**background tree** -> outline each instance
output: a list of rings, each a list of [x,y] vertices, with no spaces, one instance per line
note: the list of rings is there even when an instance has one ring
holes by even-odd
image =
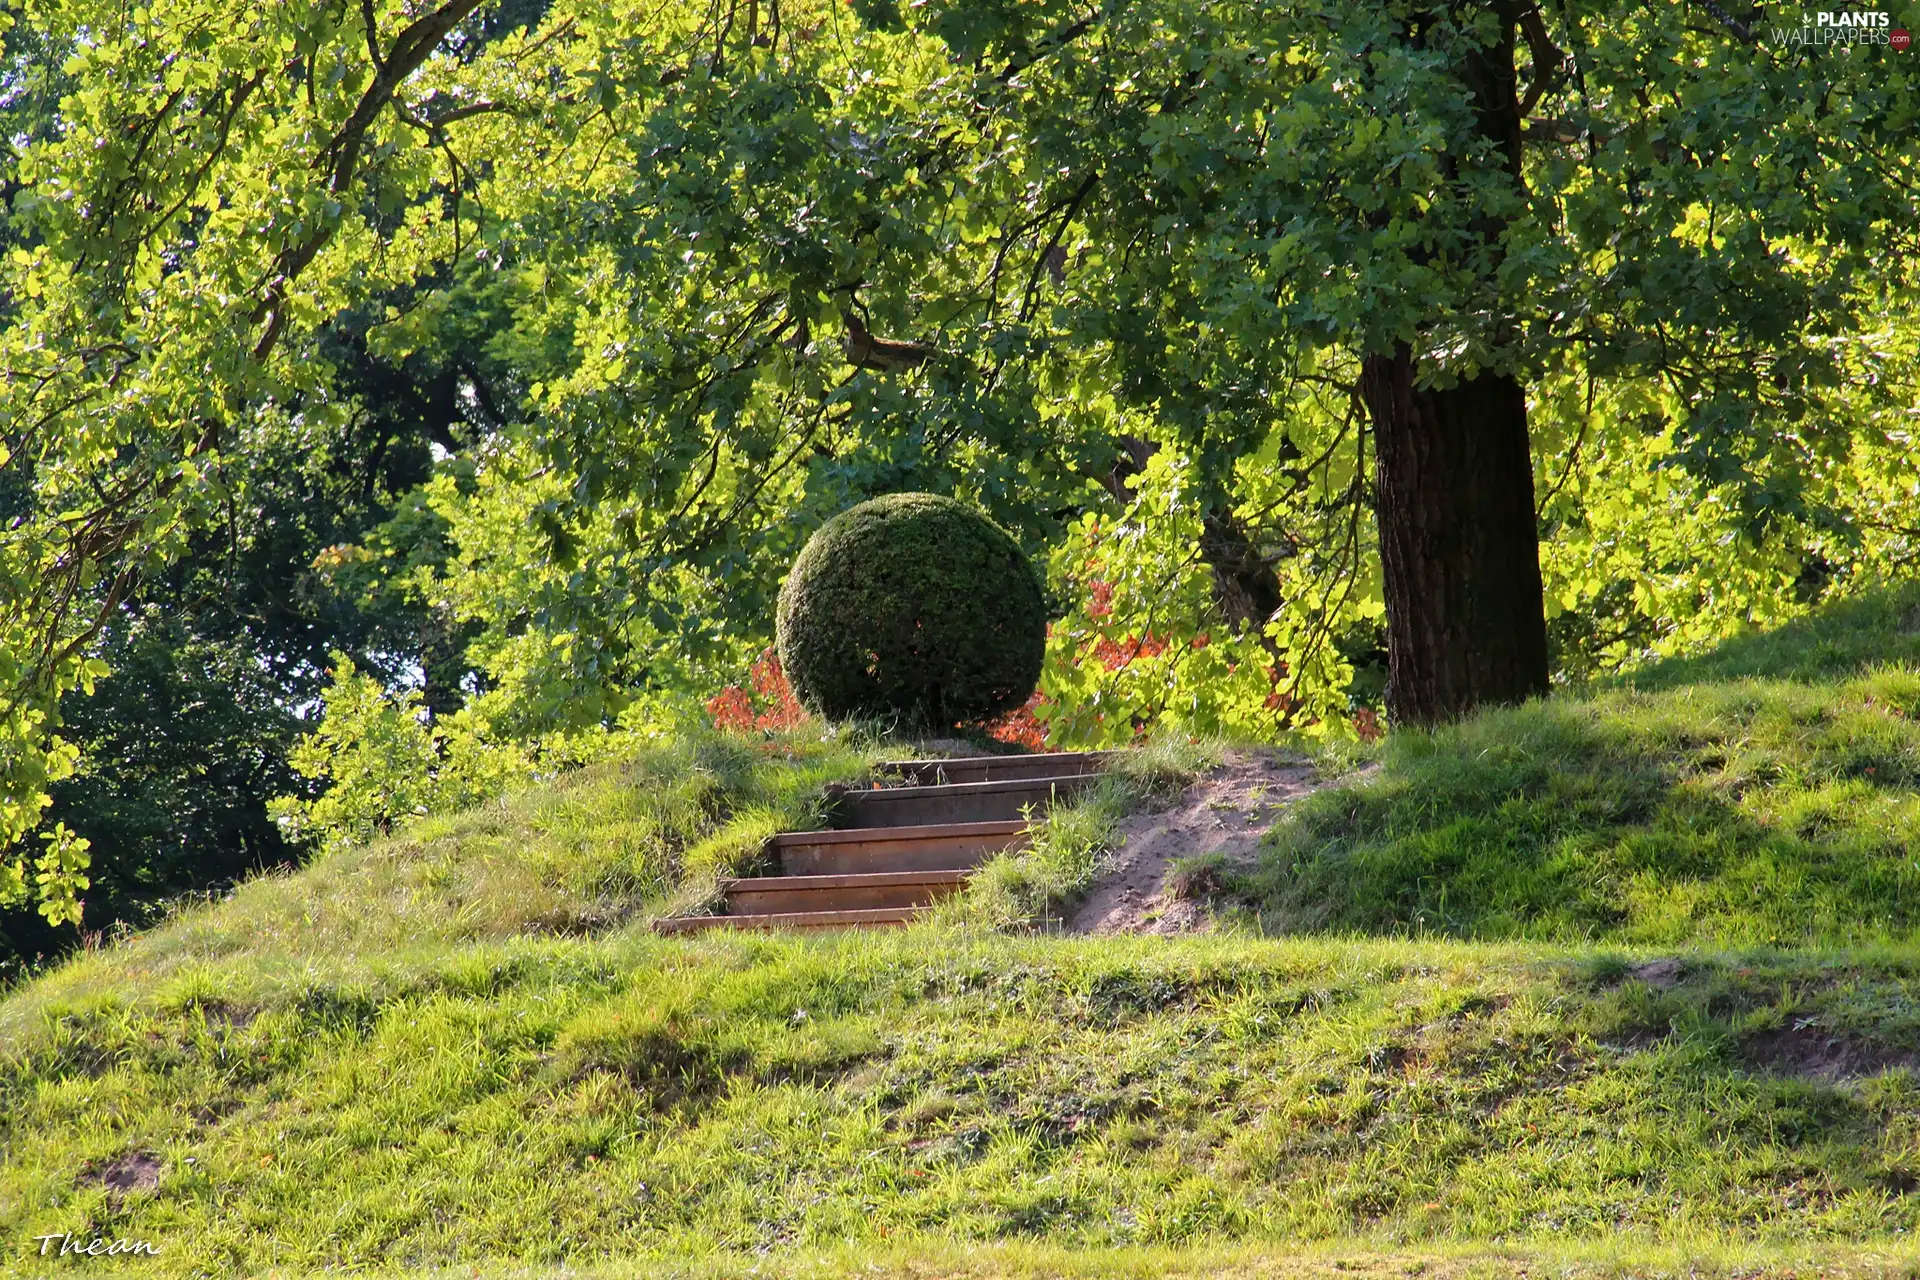
[[[148,564],[58,554],[38,564],[65,587],[51,597],[23,592],[9,599],[13,624],[23,624],[52,666],[15,665],[11,706],[20,723],[42,724],[42,737],[14,759],[15,823],[44,803],[48,823],[89,844],[62,878],[44,855],[17,852],[6,868],[23,882],[54,873],[39,889],[51,917],[79,916],[72,894],[88,879],[88,926],[141,919],[157,899],[298,856],[265,813],[269,798],[304,786],[286,760],[324,686],[329,652],[346,648],[394,681],[420,672],[439,703],[458,702],[460,647],[441,617],[387,592],[373,599],[329,581],[329,548],[353,544],[393,514],[395,499],[427,478],[431,447],[455,448],[455,432],[484,406],[453,394],[451,382],[480,376],[464,356],[390,367],[367,356],[365,315],[341,313],[310,338],[307,382],[289,385],[290,405],[248,412],[226,440],[239,465],[209,468],[205,508],[168,553]],[[73,13],[37,14],[8,31],[6,234],[20,269],[44,246],[46,208],[31,180],[33,146],[58,146],[59,97],[90,86],[70,59]],[[51,551],[40,464],[65,465],[62,422],[14,418],[0,449],[15,557],[7,567],[27,581],[37,555]],[[183,487],[181,472],[155,483],[141,449],[122,448],[106,465],[123,467],[118,499],[130,511],[148,504],[136,542],[168,528],[168,493]],[[34,912],[0,913],[0,958],[65,945]],[[104,664],[117,674],[65,697],[67,751],[44,735],[49,697],[73,676],[73,659]],[[151,127],[186,129],[206,99],[184,82]],[[4,295],[16,323],[49,300],[31,281]],[[497,31],[498,19],[453,31],[450,41],[471,50]],[[109,518],[104,508],[64,513],[67,526]],[[167,178],[163,168],[121,175],[131,185]],[[117,490],[98,475],[86,488],[111,502]]]
[[[1265,3],[617,4],[248,7],[200,0],[157,13],[82,2],[26,11],[36,40],[74,49],[59,118],[12,162],[0,412],[17,515],[0,537],[0,671],[9,695],[0,839],[25,837],[78,751],[55,738],[61,701],[92,680],[139,595],[209,549],[273,442],[398,415],[417,426],[359,437],[387,487],[290,540],[328,589],[372,612],[306,633],[288,670],[318,674],[321,647],[392,610],[405,640],[365,640],[364,667],[409,684],[469,739],[553,763],[709,692],[766,644],[778,578],[811,528],[864,496],[905,489],[958,493],[1051,558],[1059,607],[1043,709],[1063,737],[1124,739],[1155,716],[1249,732],[1344,732],[1372,695],[1365,670],[1385,617],[1389,707],[1413,721],[1540,691],[1552,670],[1606,670],[1791,611],[1910,559],[1915,530],[1886,505],[1910,490],[1911,284],[1912,168],[1896,146],[1912,115],[1911,75],[1891,51],[1758,47],[1747,29],[1694,6]],[[60,915],[76,850],[59,834],[4,860],[16,896],[38,872]]]

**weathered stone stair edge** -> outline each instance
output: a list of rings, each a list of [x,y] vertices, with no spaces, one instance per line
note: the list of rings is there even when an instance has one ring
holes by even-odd
[[[833,825],[846,828],[1023,819],[1062,798],[1078,793],[1096,780],[1097,774],[1052,776],[989,782],[848,790],[833,800]]]
[[[1124,751],[1109,751],[1046,753],[1032,755],[984,756],[885,762],[877,766],[875,772],[913,779],[923,785],[937,785],[943,777],[947,782],[1008,780],[1044,772],[1055,775],[1095,773]],[[996,773],[1003,774],[1002,778],[990,777]]]
[[[971,870],[999,852],[1025,847],[1030,838],[1024,832],[1013,835],[982,837],[973,841],[917,842],[878,845],[858,844],[798,846],[784,851],[780,855],[781,874],[792,876],[880,873],[886,871]]]
[[[730,881],[724,890],[725,915],[739,917],[835,910],[839,911],[929,906],[961,890],[969,873],[966,869],[949,868],[928,870],[784,876],[750,877]]]
[[[939,799],[960,799],[991,796],[1012,792],[1078,789],[1091,784],[1099,774],[1070,773],[973,782],[841,789],[835,793],[837,798],[855,802],[906,803]]]
[[[930,908],[916,906],[891,908],[837,910],[757,915],[716,915],[677,917],[655,921],[655,931],[665,934],[687,933],[719,928],[741,929],[824,928],[859,926],[903,925],[925,916]]]
[[[1029,825],[1025,819],[991,820],[992,821],[890,826],[883,828],[866,827],[838,828],[807,832],[786,832],[775,835],[772,840],[776,849],[842,843],[873,843],[903,841],[934,841],[958,837],[1013,835],[1023,832]]]
[[[929,869],[881,872],[739,877],[720,881],[721,890],[782,891],[811,891],[874,886],[960,883],[968,874],[967,869]]]

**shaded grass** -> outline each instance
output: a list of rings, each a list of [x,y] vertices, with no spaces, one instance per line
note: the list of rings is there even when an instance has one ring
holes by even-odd
[[[1916,593],[1891,593],[1774,636],[1737,642],[1724,652],[1677,666],[1700,682],[1679,682],[1662,667],[1624,682],[1513,709],[1493,710],[1438,731],[1393,734],[1370,776],[1309,798],[1274,832],[1259,869],[1228,886],[1264,928],[1283,932],[1326,929],[1371,933],[1735,946],[1778,944],[1841,945],[1920,940],[1920,667],[1866,662],[1867,655],[1916,649],[1906,632]]]
[[[298,971],[217,957],[144,985],[79,982],[9,1024],[0,1063],[0,1234],[13,1250],[42,1231],[86,1231],[162,1242],[164,1256],[128,1264],[155,1275],[514,1261],[533,1264],[817,1249],[913,1240],[1020,1240],[1102,1248],[1291,1240],[1624,1240],[1653,1245],[1895,1243],[1920,1226],[1919,960],[1904,955],[1716,957],[1649,969],[1636,957],[1433,943],[1012,938],[919,929],[833,938],[553,938],[428,946],[383,958],[317,957]],[[100,1170],[132,1152],[157,1161],[158,1186],[121,1195],[102,1185]]]

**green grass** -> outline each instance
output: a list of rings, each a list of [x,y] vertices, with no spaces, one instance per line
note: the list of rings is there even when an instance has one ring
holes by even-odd
[[[1316,795],[1276,831],[1259,868],[1229,886],[1266,930],[1708,946],[1907,944],[1920,938],[1920,641],[1915,591],[1885,595],[1778,634],[1738,641],[1713,656],[1649,670],[1628,681],[1480,716],[1434,733],[1397,733],[1358,781]]]
[[[458,944],[525,936],[597,934],[706,897],[718,877],[746,869],[772,831],[820,826],[824,783],[861,776],[874,761],[900,749],[815,741],[799,735],[747,739],[693,733],[638,749],[627,759],[590,766],[465,813],[417,820],[391,838],[322,855],[300,871],[255,878],[216,904],[184,904],[175,919],[116,955],[138,955],[140,981],[221,956],[252,964],[299,964],[312,957],[394,955],[420,944]],[[93,970],[98,957],[70,961],[56,982]],[[17,1004],[35,999],[32,986],[0,1010],[0,1028]]]
[[[76,1267],[166,1277],[354,1271],[500,1278],[555,1275],[1254,1276],[1920,1276],[1920,955],[1913,943],[1920,691],[1902,596],[1781,636],[1752,639],[1693,665],[1391,741],[1362,780],[1309,801],[1254,874],[1211,866],[1257,922],[1295,937],[1063,938],[985,929],[1060,909],[1096,874],[1122,812],[1205,764],[1207,749],[1162,746],[1053,821],[1031,854],[1001,861],[945,923],[877,935],[656,939],[649,916],[700,905],[715,877],[750,864],[769,830],[817,821],[820,786],[867,770],[879,749],[800,740],[683,739],[243,888],[128,942],[74,958],[0,999],[0,1271],[37,1276]],[[62,1262],[34,1257],[36,1234],[153,1240],[161,1257]],[[119,1192],[102,1175],[135,1160],[158,1182]]]
[[[1829,606],[1813,616],[1766,633],[1757,631],[1724,643],[1697,657],[1669,660],[1620,678],[1615,682],[1645,690],[1672,689],[1689,684],[1719,682],[1747,677],[1814,682],[1847,677],[1881,664],[1920,666],[1920,588],[1910,584],[1874,592]]]
[[[1291,1242],[1283,1249],[1257,1246],[1181,1248],[1069,1248],[1024,1242],[922,1243],[781,1253],[777,1258],[731,1255],[664,1261],[647,1266],[645,1275],[693,1280],[732,1280],[776,1274],[796,1280],[857,1275],[902,1280],[1057,1280],[1085,1277],[1115,1277],[1131,1280],[1320,1280],[1333,1275],[1346,1280],[1521,1280],[1548,1274],[1566,1280],[1755,1280],[1847,1280],[1854,1277],[1914,1278],[1917,1264],[1903,1249],[1717,1247],[1688,1249],[1556,1245],[1525,1247],[1451,1246],[1401,1247],[1389,1242],[1323,1244]],[[473,1280],[627,1280],[635,1273],[631,1265],[491,1265],[403,1274]],[[266,1275],[298,1274],[272,1269]]]
[[[1919,960],[1911,956],[1714,956],[1673,973],[1613,956],[1442,943],[1127,939],[1066,943],[928,930],[837,938],[545,939],[419,947],[391,960],[312,957],[296,968],[217,958],[136,984],[137,954],[73,966],[6,1011],[0,1090],[5,1146],[0,1215],[8,1241],[80,1228],[163,1243],[165,1256],[126,1264],[159,1275],[514,1259],[531,1264],[806,1249],[936,1237],[1112,1247],[1288,1240],[1509,1241],[1628,1239],[1649,1247],[1738,1239],[1778,1247],[1823,1240],[1892,1246],[1920,1226]],[[158,1160],[161,1185],[116,1199],[96,1171],[133,1151]]]

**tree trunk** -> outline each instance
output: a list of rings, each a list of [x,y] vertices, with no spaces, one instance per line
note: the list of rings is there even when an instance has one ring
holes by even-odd
[[[1415,353],[1403,342],[1390,354],[1368,354],[1362,362],[1361,389],[1375,435],[1378,522],[1389,639],[1388,712],[1397,723],[1432,724],[1458,717],[1482,703],[1513,703],[1548,691],[1548,657],[1524,388],[1513,377],[1483,371],[1444,390],[1415,388]],[[1515,30],[1529,7],[1508,0],[1492,7],[1496,25],[1491,41],[1462,48],[1455,67],[1474,107],[1476,140],[1490,142],[1510,181],[1522,187],[1522,114],[1514,68]],[[1500,260],[1504,221],[1490,213],[1471,222],[1470,235]],[[1486,13],[1474,4],[1455,4],[1452,17],[1465,29]],[[1421,44],[1436,15],[1420,14],[1407,26],[1408,39]],[[1446,156],[1442,168],[1454,177],[1464,157]]]
[[[1251,533],[1227,505],[1209,509],[1204,518],[1200,552],[1211,571],[1213,601],[1230,628],[1236,630],[1244,626],[1263,634],[1266,624],[1285,602],[1275,567],[1254,542]]]
[[[1514,378],[1487,373],[1444,390],[1415,388],[1413,355],[1404,344],[1391,356],[1368,356],[1362,366],[1361,387],[1375,436],[1379,536],[1389,640],[1388,712],[1397,723],[1431,724],[1454,718],[1482,703],[1514,703],[1547,692],[1548,659],[1524,390]]]

